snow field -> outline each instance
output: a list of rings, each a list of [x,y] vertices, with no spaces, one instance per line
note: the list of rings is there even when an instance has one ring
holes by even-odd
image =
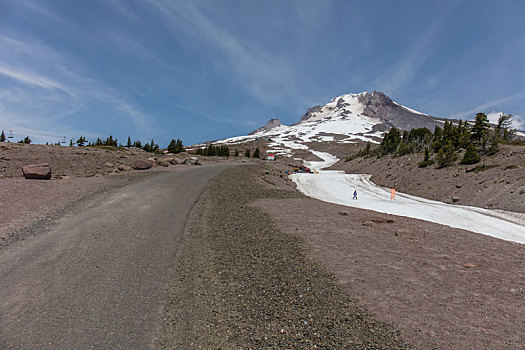
[[[320,171],[319,174],[293,174],[289,177],[297,184],[297,188],[305,195],[328,202],[395,215],[409,217],[433,222],[451,227],[463,229],[518,243],[525,244],[525,222],[523,214],[500,211],[493,211],[475,207],[447,204],[397,192],[393,202],[390,198],[390,189],[378,186],[370,181],[371,175],[357,174],[346,174],[341,171]],[[306,162],[311,168],[319,170],[328,167],[337,162],[337,158],[327,153],[311,151],[316,155],[324,160],[319,162]],[[352,200],[354,190],[358,191],[358,200]]]

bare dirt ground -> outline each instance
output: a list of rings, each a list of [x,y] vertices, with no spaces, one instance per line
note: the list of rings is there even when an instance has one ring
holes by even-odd
[[[334,274],[350,295],[354,297],[380,321],[391,324],[401,331],[402,337],[419,349],[525,349],[525,246],[462,230],[414,219],[399,217],[331,204],[308,198],[295,199],[260,199],[253,206],[264,210],[274,219],[280,231],[302,239],[312,259]],[[346,211],[348,215],[341,215],[339,211]]]
[[[167,167],[155,166],[148,170],[136,170],[116,172],[116,168],[120,165],[133,166],[134,161],[156,157],[158,160],[173,157],[180,163],[191,156],[185,153],[174,155],[154,155],[136,148],[128,149],[112,147],[73,147],[0,143],[0,247],[5,246],[10,241],[20,239],[24,228],[55,214],[85,197],[142,179],[149,176],[154,176],[165,171],[176,171],[192,165],[177,164]],[[27,164],[49,163],[53,175],[51,180],[28,180],[23,178],[22,167]],[[215,157],[199,157],[199,162],[205,164],[223,162],[239,162],[243,159],[227,159]]]
[[[269,215],[256,220],[259,224],[265,220],[283,233],[298,238],[311,259],[335,276],[348,295],[371,313],[371,317],[399,329],[402,337],[419,349],[525,349],[525,246],[466,231],[417,220],[335,205],[295,195],[273,195],[243,208],[241,217],[232,207],[232,218],[241,218],[254,207],[264,210]],[[103,176],[112,173],[118,163],[131,162],[131,155],[124,152],[101,149],[88,150],[72,147],[9,145],[8,149],[0,147],[0,171],[4,168],[0,182],[0,248],[13,234],[86,196],[166,171],[175,171],[189,165],[177,165],[166,168],[157,167],[143,172],[135,171]],[[405,184],[419,171],[416,164],[419,160],[406,157],[380,159],[375,170],[372,160],[342,164],[346,171],[373,173],[376,184],[394,177],[398,190],[429,198],[447,201],[452,194],[461,197],[460,204],[487,205],[479,197],[501,187],[504,193],[513,193],[506,206],[505,196],[492,207],[518,211],[525,195],[520,193],[523,183],[524,155],[519,150],[507,157],[506,150],[493,159],[499,166],[479,173],[464,171],[475,166],[457,166],[442,170],[433,169],[415,186]],[[290,159],[280,159],[276,162],[254,169],[255,186],[292,192],[295,188],[283,172],[289,168]],[[21,178],[21,165],[49,162],[57,175],[50,181],[28,180]],[[244,157],[225,159],[211,157],[200,162],[243,162]],[[246,247],[265,229],[261,226]],[[226,185],[235,187],[239,182],[233,178]],[[265,250],[268,246],[258,244],[256,249]],[[250,221],[243,224],[245,229],[251,228]],[[147,159],[152,154],[135,155]],[[349,215],[340,215],[338,211],[346,211]],[[244,335],[246,341],[253,341],[249,336]],[[217,243],[223,239],[219,234]],[[237,267],[245,266],[240,261]]]
[[[366,159],[358,158],[348,162],[341,161],[332,168],[342,170],[348,173],[363,173],[372,175],[372,180],[376,185],[395,188],[399,191],[425,198],[452,203],[452,197],[456,197],[460,200],[453,204],[469,205],[491,209],[498,209],[525,213],[525,147],[503,145],[498,153],[490,157],[484,156],[479,164],[471,165],[456,165],[438,170],[433,166],[426,168],[419,168],[418,163],[423,160],[423,154],[413,154],[395,158],[387,157],[379,159],[375,157]],[[490,166],[480,171],[471,171],[477,166],[483,165]]]

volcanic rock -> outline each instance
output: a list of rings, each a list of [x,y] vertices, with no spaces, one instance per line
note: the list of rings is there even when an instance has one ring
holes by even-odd
[[[138,170],[143,170],[150,169],[153,165],[153,163],[149,161],[143,160],[138,160],[134,162],[134,168]]]
[[[24,166],[22,170],[23,174],[26,179],[37,179],[50,180],[51,178],[51,169],[48,163],[41,163],[43,164],[30,165]]]

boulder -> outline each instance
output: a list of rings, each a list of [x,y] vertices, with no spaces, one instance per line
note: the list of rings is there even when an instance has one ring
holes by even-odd
[[[120,171],[128,171],[132,170],[132,167],[126,165],[120,164],[122,165],[118,165],[117,169]]]
[[[452,197],[451,200],[452,198],[452,202],[458,202],[460,200],[459,197]]]
[[[197,157],[190,157],[189,160],[189,164],[194,165],[199,165],[199,161]]]
[[[344,216],[348,216],[349,214],[349,212],[347,211],[339,211],[339,214]]]
[[[153,165],[153,163],[149,161],[143,160],[136,160],[134,163],[134,168],[138,170],[143,170],[150,169]]]
[[[178,161],[174,158],[165,158],[164,161],[169,163],[170,164],[174,165],[178,164]]]
[[[157,163],[158,166],[167,167],[168,167],[170,163],[169,163],[164,160],[158,160]]]
[[[23,174],[26,179],[37,179],[50,180],[51,178],[51,169],[48,163],[41,163],[43,164],[30,165],[24,166],[22,170]]]

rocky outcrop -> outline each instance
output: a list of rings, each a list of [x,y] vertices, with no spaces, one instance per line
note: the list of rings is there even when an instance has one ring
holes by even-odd
[[[41,163],[43,164],[29,165],[25,166],[22,168],[23,174],[26,179],[35,179],[50,180],[51,178],[51,168],[48,163]]]
[[[143,160],[136,160],[134,163],[134,168],[138,170],[143,170],[150,169],[153,165],[153,163],[149,161]]]
[[[381,92],[375,91],[371,93],[367,92],[362,94],[358,101],[364,105],[364,112],[363,114],[369,117],[379,119],[390,128],[393,126],[400,129],[407,130],[415,128],[421,128],[425,127],[431,130],[434,130],[435,126],[443,127],[443,123],[437,118],[423,114],[416,113],[392,101],[388,96]]]
[[[318,105],[315,106],[307,109],[307,111],[301,118],[299,122],[305,121],[309,119],[317,113],[321,112],[322,108],[322,106]]]
[[[249,135],[253,135],[260,132],[267,132],[275,128],[283,125],[279,119],[270,119],[267,123],[266,125],[251,132]]]

